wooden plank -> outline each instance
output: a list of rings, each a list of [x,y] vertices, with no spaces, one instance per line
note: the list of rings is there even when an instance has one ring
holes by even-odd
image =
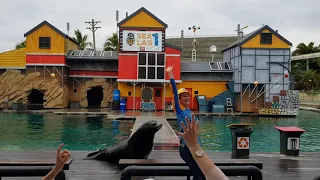
[[[121,159],[119,163],[120,168],[124,168],[131,165],[136,165],[155,166],[186,166],[186,162],[181,159]],[[254,159],[213,159],[213,162],[218,166],[246,166],[251,165],[261,169],[263,168],[263,163]]]
[[[294,157],[282,155],[278,152],[274,153],[250,153],[250,159],[255,159],[263,163],[263,180],[290,180],[303,179],[312,180],[315,176],[320,175],[318,167],[320,167],[320,152],[301,152],[299,157]],[[118,165],[95,160],[83,160],[90,151],[72,151],[71,154],[73,161],[69,171],[65,171],[68,180],[94,180],[117,179],[121,179],[121,170],[119,170]],[[37,160],[54,159],[57,151],[0,151],[0,160],[9,160],[32,159]],[[160,150],[162,151],[153,150],[149,156],[149,159],[173,159],[171,160],[182,161],[178,151],[174,150],[166,151],[168,150]],[[231,152],[215,152],[205,151],[211,159],[231,159]],[[174,177],[170,176],[166,177],[158,177],[156,176],[152,179],[159,180],[185,180],[187,177]],[[3,180],[30,180],[39,179],[39,177],[23,177],[19,178],[3,178]],[[230,177],[229,180],[235,180],[247,179],[243,177]],[[147,179],[147,177],[137,177],[137,179]]]
[[[133,127],[132,132],[130,136],[144,123],[151,120],[154,120],[163,125],[162,126],[162,127],[155,135],[154,143],[155,149],[160,149],[157,147],[169,147],[167,146],[175,147],[179,147],[179,139],[172,128],[168,122],[164,117],[144,116],[140,116],[136,117],[135,123]]]
[[[54,166],[56,161],[55,159],[51,160],[44,160],[46,159],[40,160],[35,160],[29,159],[21,160],[23,159],[16,160],[16,159],[14,160],[0,160],[0,166]],[[63,170],[69,170],[70,166],[71,162],[72,164],[73,159],[69,159],[65,164],[63,168]]]

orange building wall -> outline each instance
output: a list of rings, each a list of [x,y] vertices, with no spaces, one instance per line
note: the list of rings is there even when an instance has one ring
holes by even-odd
[[[142,11],[120,26],[121,27],[143,27],[160,28],[164,28],[164,26],[157,21],[152,17],[147,14],[146,12]]]
[[[27,36],[26,41],[26,53],[54,53],[65,54],[65,38],[55,31],[48,26],[47,25],[43,25],[43,26],[36,30],[34,32]],[[40,49],[39,46],[39,37],[51,37],[51,48],[49,49]]]
[[[260,44],[261,34],[259,34],[257,35],[244,44],[243,43],[242,48],[290,48],[290,45],[289,45],[276,36],[277,35],[272,34],[272,44],[269,45],[265,44]],[[270,33],[270,31],[266,30],[264,30],[263,33]]]
[[[66,49],[65,53],[66,55],[68,51],[71,50],[80,50],[79,46],[73,42],[66,38],[65,39],[65,49]]]
[[[0,53],[0,67],[16,67],[25,68],[26,64],[26,48],[20,48],[20,49],[8,51],[6,52]]]

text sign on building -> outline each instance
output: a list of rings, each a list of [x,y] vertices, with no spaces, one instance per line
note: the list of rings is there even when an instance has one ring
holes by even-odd
[[[139,31],[123,30],[123,38],[122,51],[162,51],[163,42],[162,41],[162,32],[160,31]]]

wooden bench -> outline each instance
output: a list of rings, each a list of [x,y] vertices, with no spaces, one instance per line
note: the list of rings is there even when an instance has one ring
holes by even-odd
[[[55,159],[49,160],[22,160],[18,159],[20,160],[0,160],[0,180],[2,176],[3,177],[19,177],[38,176],[45,176],[55,165]],[[65,179],[65,175],[64,170],[69,170],[70,166],[71,162],[72,164],[73,159],[69,159],[65,164],[61,172],[58,174],[56,179],[63,180]]]
[[[123,169],[129,166],[135,165],[140,166],[187,166],[185,162],[181,159],[120,159],[119,164],[120,169]],[[263,163],[254,159],[216,159],[212,161],[218,166],[254,166],[260,169],[263,169]]]

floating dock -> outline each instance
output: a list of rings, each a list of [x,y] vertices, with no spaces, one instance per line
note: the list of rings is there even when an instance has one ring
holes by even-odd
[[[162,128],[155,134],[154,144],[154,148],[155,150],[159,150],[178,149],[179,147],[179,139],[177,135],[175,133],[171,126],[166,119],[167,118],[162,117],[152,116],[137,116],[132,130],[131,135],[145,122],[149,121],[154,120],[161,124],[162,124]]]

